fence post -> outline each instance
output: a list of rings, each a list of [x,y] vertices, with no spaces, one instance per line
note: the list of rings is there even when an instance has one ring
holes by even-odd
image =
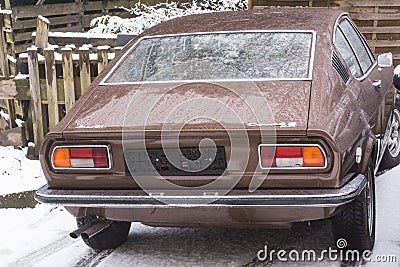
[[[39,75],[38,56],[36,47],[31,47],[27,49],[28,55],[28,61],[29,79],[31,98],[31,108],[32,114],[33,130],[35,146],[35,155],[38,155],[41,143],[44,137],[44,134],[42,116],[41,95],[40,90]]]
[[[371,40],[377,40],[377,34],[375,33],[373,33],[371,37]],[[375,6],[374,9],[374,13],[378,14],[379,12],[379,6]],[[373,27],[377,27],[378,25],[378,20],[373,20]],[[376,50],[376,48],[374,45],[372,48],[373,52],[377,51]]]
[[[7,54],[7,46],[4,32],[3,27],[4,29],[4,15],[2,14],[0,14],[0,59],[1,63],[0,68],[1,66],[2,75],[8,78],[10,74],[8,61]]]
[[[40,15],[37,18],[36,36],[35,39],[35,46],[39,48],[39,49],[43,49],[47,47],[48,40],[48,36],[50,24],[49,20],[44,17]]]
[[[4,31],[4,14],[0,14],[0,58],[1,64],[0,66],[2,74],[5,78],[9,78],[10,74],[10,70],[9,65],[7,54],[7,45],[5,36]],[[15,120],[16,118],[14,100],[12,99],[8,99],[6,100],[7,106],[7,110],[9,117],[9,121],[8,121],[10,129],[15,127],[17,126]]]
[[[253,0],[248,0],[248,10],[252,10],[254,6]]]
[[[5,3],[5,9],[11,10],[9,9],[11,9],[10,0],[6,0],[4,1]]]
[[[63,74],[64,88],[65,104],[66,112],[67,114],[72,107],[75,102],[74,80],[73,71],[72,49],[70,48],[63,48],[61,49],[62,57],[62,66]]]
[[[49,130],[52,130],[59,121],[58,99],[57,96],[57,83],[54,48],[45,48],[44,50],[45,62],[46,84],[47,93],[48,109],[49,126]]]
[[[100,74],[104,69],[108,63],[108,51],[110,50],[110,46],[99,46],[98,48],[97,46],[98,60],[98,74]]]
[[[90,86],[91,82],[90,67],[90,61],[89,54],[90,52],[88,47],[80,47],[79,50],[79,67],[80,75],[81,95],[82,95],[86,89]]]
[[[9,117],[9,121],[8,121],[10,129],[13,128],[17,127],[17,125],[15,121],[16,119],[16,113],[14,99],[7,99],[7,110]]]

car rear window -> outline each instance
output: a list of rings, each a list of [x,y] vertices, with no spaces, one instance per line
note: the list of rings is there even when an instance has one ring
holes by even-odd
[[[241,32],[170,35],[143,38],[127,52],[104,82],[109,83],[134,83],[168,81],[193,81],[216,80],[231,80],[300,79],[310,79],[314,33],[310,32]]]

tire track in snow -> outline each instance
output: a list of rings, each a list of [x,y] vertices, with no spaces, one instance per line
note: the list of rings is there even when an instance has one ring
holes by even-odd
[[[10,266],[20,267],[21,266],[32,266],[36,264],[45,258],[52,255],[65,248],[71,245],[77,241],[67,238],[63,235],[62,237],[48,244],[47,246],[39,248],[36,250],[28,254],[22,258],[10,264]]]
[[[79,262],[75,264],[75,267],[94,267],[98,265],[99,264],[115,250],[113,249],[108,249],[110,250],[106,250],[98,252],[92,250],[91,253],[88,254],[82,258]]]

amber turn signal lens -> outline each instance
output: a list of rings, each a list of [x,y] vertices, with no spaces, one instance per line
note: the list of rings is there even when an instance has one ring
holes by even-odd
[[[315,146],[312,146],[308,147],[303,147],[303,166],[306,167],[324,167],[325,165],[325,159],[323,153],[319,147]]]
[[[52,163],[53,161],[53,166],[57,168],[67,168],[71,167],[70,162],[70,156],[69,149],[67,148],[56,148],[53,154]]]

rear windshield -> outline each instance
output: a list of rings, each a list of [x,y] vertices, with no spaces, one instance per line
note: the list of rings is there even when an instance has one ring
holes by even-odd
[[[236,80],[291,79],[310,79],[310,67],[313,38],[313,32],[230,32],[228,33],[216,33],[160,36],[141,39],[136,46],[129,50],[112,74],[106,79],[106,83],[133,83],[167,81],[192,81],[215,80]]]

